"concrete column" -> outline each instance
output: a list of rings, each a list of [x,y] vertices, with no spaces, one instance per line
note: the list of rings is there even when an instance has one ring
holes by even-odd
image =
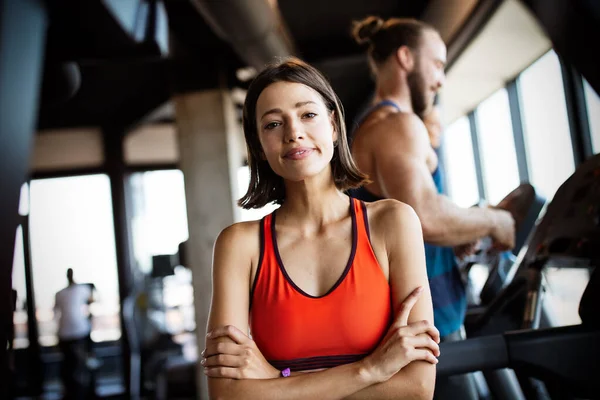
[[[180,166],[184,174],[189,232],[189,239],[186,247],[189,266],[192,270],[194,293],[198,349],[200,353],[205,346],[205,335],[212,290],[211,283],[212,252],[216,238],[223,229],[237,220],[233,194],[237,192],[237,170],[242,164],[238,136],[239,130],[235,109],[230,96],[226,91],[212,90],[189,94],[177,95],[174,99],[180,150]],[[206,380],[201,368],[197,367],[197,384],[200,400],[208,399]]]

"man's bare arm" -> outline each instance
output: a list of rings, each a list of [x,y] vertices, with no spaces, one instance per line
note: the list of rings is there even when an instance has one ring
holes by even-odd
[[[421,220],[425,242],[445,246],[454,246],[472,242],[486,236],[491,236],[506,248],[512,247],[514,243],[514,223],[510,214],[504,211],[485,208],[460,208],[448,198],[438,193],[426,162],[427,153],[430,149],[426,128],[417,116],[409,114],[395,114],[380,123],[377,129],[385,129],[387,134],[379,135],[382,139],[378,146],[379,150],[375,157],[375,162],[377,174],[376,178],[385,197],[399,200],[412,206]]]

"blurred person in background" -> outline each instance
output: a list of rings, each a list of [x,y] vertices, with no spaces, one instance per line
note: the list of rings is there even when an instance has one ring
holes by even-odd
[[[58,332],[59,346],[63,356],[63,361],[61,367],[61,377],[63,385],[65,399],[84,399],[91,380],[91,375],[87,365],[90,344],[91,322],[89,316],[89,306],[93,300],[93,286],[88,284],[77,284],[73,277],[73,270],[69,267],[67,274],[68,286],[57,293],[55,297],[55,315],[58,319]]]

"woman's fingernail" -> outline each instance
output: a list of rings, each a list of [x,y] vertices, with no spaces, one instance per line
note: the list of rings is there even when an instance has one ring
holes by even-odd
[[[201,361],[201,365],[205,365],[206,359],[202,359]]]
[[[206,337],[211,337],[212,333],[213,332],[208,332],[206,335]]]

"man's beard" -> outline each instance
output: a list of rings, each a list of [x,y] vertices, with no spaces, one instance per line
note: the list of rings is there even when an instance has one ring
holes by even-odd
[[[424,115],[425,111],[430,107],[427,97],[427,89],[425,81],[423,75],[419,70],[418,65],[415,65],[415,69],[408,75],[407,80],[410,91],[411,97],[411,101],[414,113],[420,116]]]

